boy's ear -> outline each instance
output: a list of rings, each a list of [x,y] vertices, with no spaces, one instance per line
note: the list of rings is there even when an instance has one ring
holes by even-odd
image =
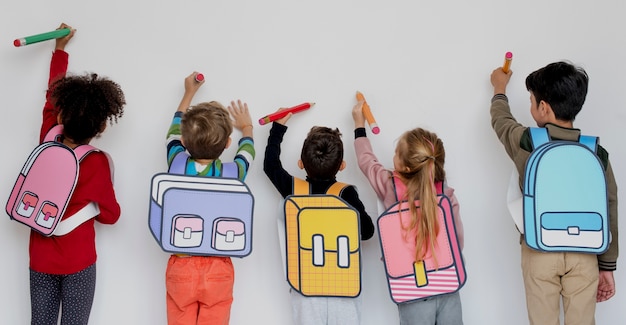
[[[57,116],[57,122],[58,124],[62,124],[62,118],[60,113],[58,113]]]
[[[346,164],[345,160],[343,160],[340,166],[339,171],[341,171],[345,169],[346,165]]]
[[[181,134],[180,140],[183,147],[184,146],[185,146],[184,140]]]
[[[304,169],[304,167],[303,163],[301,159],[299,159],[298,162],[298,166],[300,169]]]
[[[231,145],[232,139],[233,138],[229,137],[226,144],[225,149],[229,147]]]
[[[552,110],[551,105],[543,100],[541,100],[538,106],[538,110],[541,115],[543,116],[547,116],[551,114],[552,112]]]

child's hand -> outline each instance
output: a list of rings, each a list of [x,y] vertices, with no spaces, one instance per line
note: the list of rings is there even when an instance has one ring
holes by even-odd
[[[201,81],[197,81],[196,77],[199,73],[195,71],[194,72],[187,76],[184,81],[185,92],[191,94],[195,94],[200,87],[204,84],[205,80],[203,78]]]
[[[355,129],[357,128],[361,128],[365,127],[365,118],[363,114],[362,108],[364,103],[364,101],[360,101],[353,107],[352,112],[352,116],[354,121]]]
[[[615,283],[613,273],[612,271],[599,271],[599,277],[597,295],[597,302],[601,302],[611,299],[615,294]]]
[[[64,51],[66,46],[71,38],[73,37],[76,30],[70,26],[64,23],[60,23],[62,24],[56,30],[61,29],[68,28],[70,29],[70,33],[66,36],[61,38],[56,38],[55,50],[59,50]]]
[[[185,78],[184,83],[185,91],[182,98],[180,103],[177,109],[177,111],[181,112],[185,112],[190,107],[192,99],[197,91],[204,82],[204,79],[200,81],[195,80],[198,73],[194,71],[189,75]]]
[[[252,132],[253,128],[252,121],[247,104],[248,103],[242,103],[240,99],[236,102],[231,100],[231,104],[227,108],[234,120],[232,125],[237,129],[241,131],[244,137],[252,137]]]
[[[506,87],[511,77],[513,71],[509,70],[507,74],[500,67],[492,71],[491,78],[491,82],[494,88],[494,94],[506,94]]]
[[[286,125],[287,121],[292,117],[293,113],[290,112],[285,116],[282,118],[275,120],[274,122],[282,125]],[[280,108],[276,111],[278,112],[286,109],[288,108]]]

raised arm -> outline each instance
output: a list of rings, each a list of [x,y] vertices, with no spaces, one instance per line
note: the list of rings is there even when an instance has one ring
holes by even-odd
[[[235,163],[237,163],[239,171],[238,174],[241,181],[245,180],[247,174],[256,155],[253,138],[253,126],[247,103],[242,103],[240,99],[236,102],[231,100],[231,104],[227,108],[233,118],[233,125],[236,129],[240,130],[242,134],[242,138],[239,140],[237,153],[234,159]]]
[[[177,109],[177,111],[184,113],[191,105],[193,98],[198,90],[204,83],[204,79],[197,81],[196,77],[199,73],[195,71],[187,76],[184,81],[184,85],[185,91],[182,98],[180,103]]]
[[[51,92],[51,87],[54,82],[64,77],[66,74],[68,66],[69,56],[65,49],[66,46],[70,40],[74,35],[75,31],[72,27],[62,22],[61,25],[56,29],[69,28],[71,32],[65,37],[56,39],[55,47],[50,64],[48,84],[48,89],[46,93],[46,101],[43,108],[42,117],[42,126],[40,132],[40,143],[44,139],[46,134],[53,126],[57,124],[57,116],[58,112],[52,103],[50,96]]]
[[[185,148],[182,144],[181,139],[181,134],[180,125],[182,117],[187,110],[191,105],[191,103],[197,91],[203,84],[204,80],[199,81],[195,80],[198,73],[194,71],[184,79],[184,85],[185,91],[168,130],[166,137],[166,152],[168,167],[171,163],[175,155],[185,150]]]

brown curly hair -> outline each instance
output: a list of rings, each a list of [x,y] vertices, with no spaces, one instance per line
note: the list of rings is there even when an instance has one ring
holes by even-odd
[[[119,85],[107,78],[92,73],[83,75],[67,76],[55,81],[50,87],[49,93],[50,99],[59,112],[64,129],[63,134],[77,144],[86,144],[91,139],[97,136],[104,130],[107,120],[112,124],[117,122],[123,115],[123,108],[126,103],[124,94]]]

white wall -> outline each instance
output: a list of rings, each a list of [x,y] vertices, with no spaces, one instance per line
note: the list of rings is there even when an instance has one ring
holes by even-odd
[[[70,54],[70,72],[96,72],[119,82],[126,94],[128,104],[123,118],[94,143],[114,156],[116,171],[116,191],[123,210],[121,220],[114,226],[97,225],[98,274],[96,295],[90,324],[165,324],[164,272],[168,255],[160,250],[148,231],[147,218],[150,176],[166,169],[164,135],[182,94],[184,77],[194,70],[203,72],[208,80],[193,101],[216,100],[225,103],[240,98],[249,104],[254,121],[278,108],[315,100],[316,107],[292,118],[284,144],[283,164],[295,175],[304,176],[296,165],[301,144],[311,125],[339,126],[344,135],[348,168],[337,178],[356,184],[369,213],[376,216],[376,197],[356,166],[353,145],[351,110],[356,89],[364,93],[381,127],[381,134],[369,138],[382,161],[390,167],[395,139],[405,130],[421,125],[438,133],[446,145],[449,183],[456,188],[465,225],[468,282],[461,292],[465,324],[527,324],[517,234],[505,207],[505,191],[512,166],[490,127],[488,110],[492,91],[488,75],[502,63],[505,51],[514,52],[509,96],[515,114],[523,123],[530,123],[528,94],[523,83],[527,73],[562,58],[583,66],[592,78],[586,104],[575,124],[587,133],[601,136],[601,143],[609,150],[619,186],[626,184],[624,165],[626,150],[621,142],[626,106],[624,93],[626,45],[623,41],[625,2],[619,0],[595,1],[507,1],[487,0],[465,1],[355,1],[220,0],[152,1],[49,1],[4,1],[0,10],[0,104],[4,116],[0,120],[4,136],[0,196],[5,199],[25,158],[36,144],[53,41],[14,49],[13,39],[52,30],[62,21],[79,29],[67,49]],[[236,280],[231,324],[290,324],[290,306],[280,261],[275,223],[280,197],[262,172],[262,162],[269,126],[255,126],[257,157],[247,181],[255,196],[254,251],[249,257],[235,260]],[[4,247],[1,267],[0,324],[25,324],[29,322],[28,229],[6,218],[0,220],[0,244]],[[363,325],[397,323],[397,309],[388,296],[377,237],[364,244]],[[626,278],[620,261],[616,277],[618,295],[597,307],[598,324],[618,324],[625,303]]]

